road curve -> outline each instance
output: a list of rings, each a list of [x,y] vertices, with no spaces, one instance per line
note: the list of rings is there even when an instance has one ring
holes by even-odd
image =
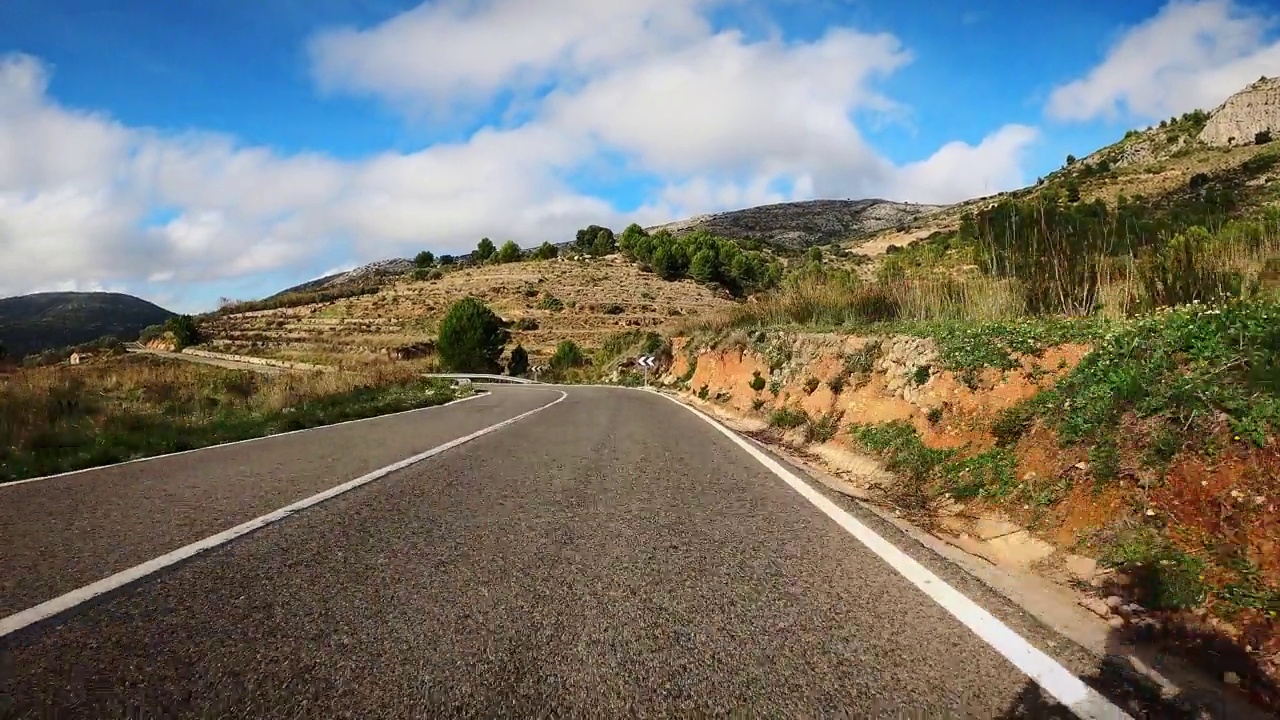
[[[1069,717],[1007,660],[752,457],[704,421],[657,394],[601,388],[504,387],[464,404],[0,490],[4,614],[286,503],[569,394],[541,412],[329,500],[49,621],[0,638],[0,688],[19,717],[529,717],[597,717],[742,713],[771,716]],[[1092,674],[1093,661],[952,567],[879,528],[891,540],[1075,673]]]

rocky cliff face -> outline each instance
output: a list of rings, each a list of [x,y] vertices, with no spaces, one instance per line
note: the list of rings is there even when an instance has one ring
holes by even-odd
[[[741,240],[751,240],[794,248],[804,248],[811,245],[850,239],[909,222],[920,216],[941,210],[948,206],[895,202],[877,199],[860,200],[817,200],[769,205],[728,212],[697,216],[681,221],[648,228],[652,232],[665,229],[677,234],[698,230],[705,230],[721,236]]]
[[[1199,140],[1211,146],[1252,144],[1258,132],[1267,131],[1280,135],[1280,77],[1261,79],[1229,98],[1211,113],[1210,119],[1199,135]]]

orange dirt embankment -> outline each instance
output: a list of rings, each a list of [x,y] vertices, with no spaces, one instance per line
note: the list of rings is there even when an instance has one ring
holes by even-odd
[[[898,420],[911,421],[927,446],[945,448],[968,447],[975,452],[991,447],[995,441],[988,428],[996,414],[1049,387],[1073,368],[1088,351],[1086,346],[1069,345],[1048,349],[1041,358],[1021,358],[1022,368],[1005,373],[992,369],[979,374],[975,391],[952,372],[940,369],[935,346],[931,340],[900,335],[883,339],[814,334],[776,337],[768,347],[731,339],[722,347],[695,351],[696,365],[688,382],[688,391],[696,395],[705,385],[708,398],[736,412],[766,415],[775,408],[800,407],[811,417],[843,413],[835,442],[848,443],[846,428],[851,423],[882,423]],[[673,363],[666,380],[673,382],[689,374],[688,339],[678,337],[673,344]],[[850,359],[874,341],[882,343],[869,373],[848,370]],[[1033,454],[1027,458],[1031,471],[1045,472],[1048,458]],[[759,392],[751,387],[756,372],[766,382]],[[930,422],[930,410],[938,421]]]

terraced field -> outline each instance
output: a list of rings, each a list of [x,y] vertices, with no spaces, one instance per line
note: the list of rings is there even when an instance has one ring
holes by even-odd
[[[437,324],[451,303],[470,294],[481,299],[512,325],[513,342],[523,344],[534,360],[549,357],[558,341],[570,338],[586,348],[595,348],[609,335],[632,328],[655,328],[732,304],[727,296],[690,281],[668,282],[619,258],[535,261],[461,269],[429,282],[404,279],[386,284],[377,293],[304,306],[210,316],[204,324],[210,350],[311,362],[349,364],[385,359],[399,348],[412,357],[414,345],[431,341]]]

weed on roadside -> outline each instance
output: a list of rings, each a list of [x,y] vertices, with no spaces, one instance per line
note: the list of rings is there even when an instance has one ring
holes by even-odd
[[[794,429],[805,425],[809,422],[809,418],[807,414],[803,409],[797,408],[777,408],[769,415],[768,424],[772,427],[784,429]]]

